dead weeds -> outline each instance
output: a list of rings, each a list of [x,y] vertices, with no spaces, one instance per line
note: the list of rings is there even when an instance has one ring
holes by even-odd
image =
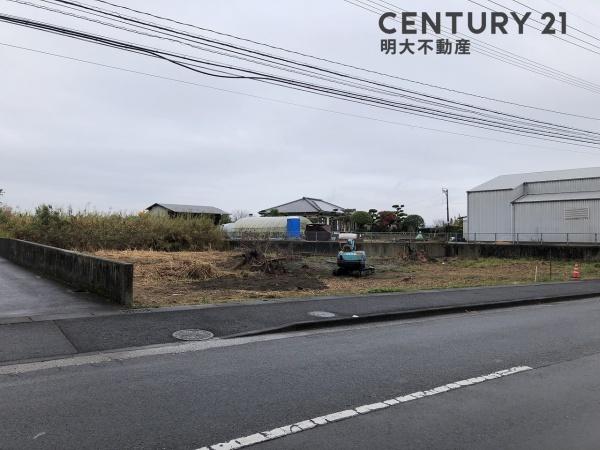
[[[266,254],[252,256],[242,252],[205,251],[199,252],[116,251],[98,251],[96,255],[104,258],[134,263],[134,300],[137,307],[147,307],[188,304],[214,303],[252,299],[358,294],[510,284],[569,280],[574,261],[545,261],[522,259],[504,259],[492,258],[469,260],[452,259],[430,260],[419,258],[404,260],[397,258],[370,258],[370,263],[376,267],[375,275],[363,278],[343,277],[333,277],[332,270],[335,266],[335,257],[292,257],[284,255]],[[600,263],[581,264],[583,279],[600,278]]]

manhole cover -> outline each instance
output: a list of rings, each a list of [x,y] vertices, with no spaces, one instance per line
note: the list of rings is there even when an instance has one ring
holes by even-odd
[[[180,340],[191,341],[195,341],[211,339],[214,335],[210,332],[206,330],[194,329],[187,329],[183,330],[179,330],[173,333],[173,337]]]
[[[322,318],[329,318],[334,317],[337,315],[335,314],[330,312],[324,311],[313,311],[308,313],[309,315]]]

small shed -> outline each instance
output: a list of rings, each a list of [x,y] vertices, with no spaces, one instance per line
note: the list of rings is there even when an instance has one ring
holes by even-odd
[[[331,240],[332,235],[330,226],[322,224],[307,224],[305,232],[305,239],[309,241],[327,241]]]
[[[211,219],[217,225],[221,220],[222,216],[227,214],[226,212],[213,206],[188,205],[160,203],[155,203],[145,209],[152,215],[167,217],[186,217],[191,218],[206,217]]]

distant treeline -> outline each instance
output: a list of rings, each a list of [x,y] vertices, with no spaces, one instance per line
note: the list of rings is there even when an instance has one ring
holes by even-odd
[[[166,251],[219,249],[223,243],[223,232],[208,219],[158,217],[144,213],[137,215],[130,215],[87,212],[73,213],[67,210],[55,209],[48,205],[41,205],[32,213],[13,212],[8,208],[0,208],[0,236],[17,238],[67,249],[90,251],[105,249],[123,250],[130,249],[149,249]]]

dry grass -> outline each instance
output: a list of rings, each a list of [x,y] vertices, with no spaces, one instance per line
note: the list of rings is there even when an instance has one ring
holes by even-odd
[[[375,277],[356,280],[335,277],[328,282],[329,289],[336,292],[368,293],[431,289],[436,289],[517,284],[557,281],[569,281],[574,262],[570,261],[553,261],[551,267],[548,261],[521,259],[490,259],[464,260],[454,259],[429,262],[417,262],[379,261],[378,273]],[[582,272],[586,279],[600,278],[600,263],[583,263]]]
[[[227,252],[210,251],[200,252],[169,252],[129,250],[125,251],[102,250],[95,252],[96,255],[104,258],[127,262],[134,264],[134,274],[136,281],[152,282],[163,281],[194,280],[215,278],[229,273],[216,267],[223,267],[228,256]]]
[[[68,210],[56,209],[46,205],[36,208],[36,213],[14,213],[5,208],[0,208],[0,234],[16,238],[58,247],[83,251],[93,251],[101,249],[125,250],[130,249],[149,249],[167,251],[221,249],[223,244],[223,232],[207,218],[159,217],[145,213],[134,215],[111,213],[80,212],[74,213]]]
[[[120,251],[98,251],[97,255],[106,258],[134,263],[134,296],[136,306],[143,307],[227,302],[248,299],[320,296],[327,295],[361,294],[508,284],[533,283],[537,266],[537,282],[569,280],[574,261],[544,261],[525,259],[500,259],[492,258],[473,260],[454,259],[425,262],[406,261],[396,258],[372,258],[370,262],[378,269],[374,276],[362,278],[335,277],[330,274],[335,265],[335,257],[311,257],[287,261],[288,273],[275,275],[253,272],[246,269],[235,269],[240,260],[239,253],[215,251],[194,252]],[[582,275],[584,279],[600,278],[600,263],[589,262],[581,264]]]

